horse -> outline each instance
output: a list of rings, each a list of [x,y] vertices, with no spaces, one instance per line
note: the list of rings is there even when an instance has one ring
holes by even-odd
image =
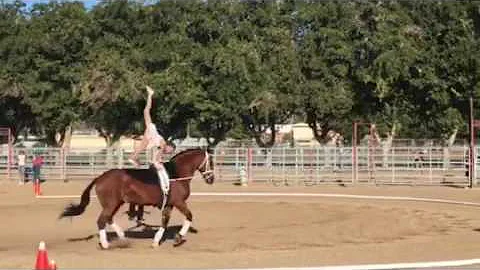
[[[214,178],[212,156],[205,150],[198,148],[184,150],[177,154],[164,164],[170,176],[170,191],[165,205],[162,210],[163,194],[159,182],[156,168],[152,165],[147,169],[111,169],[96,178],[86,187],[81,196],[80,204],[71,204],[64,209],[59,218],[78,216],[83,213],[90,201],[90,192],[94,185],[102,210],[97,220],[97,225],[99,232],[99,244],[101,249],[109,249],[109,243],[107,239],[106,228],[107,223],[114,230],[120,240],[125,240],[125,234],[121,227],[115,223],[113,217],[120,207],[125,203],[135,204],[140,206],[149,205],[158,207],[162,212],[162,224],[154,236],[152,247],[158,246],[170,219],[171,212],[175,206],[186,218],[180,231],[176,233],[173,246],[178,247],[185,242],[184,238],[193,220],[193,216],[187,205],[186,201],[190,195],[190,183],[196,171],[200,171],[206,184],[213,184]]]

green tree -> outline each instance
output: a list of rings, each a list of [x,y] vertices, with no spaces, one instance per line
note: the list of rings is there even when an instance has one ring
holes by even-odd
[[[136,42],[141,33],[134,30],[141,28],[137,25],[144,21],[144,16],[141,5],[126,1],[112,1],[110,2],[102,2],[91,11],[90,15],[93,19],[90,35],[92,43],[86,56],[86,67],[81,74],[80,93],[80,99],[82,106],[83,118],[87,124],[96,128],[99,133],[106,141],[107,146],[112,146],[124,135],[141,134],[143,119],[140,101],[144,101],[145,86],[148,77],[143,62],[144,55],[142,50]]]
[[[25,92],[25,103],[29,105],[41,124],[41,132],[45,135],[48,145],[62,145],[65,139],[66,131],[71,130],[72,123],[79,120],[79,102],[74,88],[79,82],[80,74],[84,68],[85,52],[89,44],[88,33],[90,29],[90,21],[87,12],[81,3],[57,3],[53,2],[48,4],[35,4],[30,14],[31,17],[24,34],[28,40],[28,50],[24,53],[29,61],[18,76],[23,78],[22,88]]]
[[[253,45],[253,52],[260,66],[250,75],[254,84],[248,91],[249,106],[243,109],[243,122],[260,147],[271,147],[275,142],[276,133],[275,124],[284,123],[294,115],[298,100],[298,86],[302,79],[295,49],[292,11],[283,7],[290,2],[247,2],[244,16],[250,19],[242,24],[243,30],[239,33],[244,35]],[[246,30],[252,33],[247,35]],[[267,136],[267,131],[271,132]]]
[[[347,3],[329,1],[320,3],[312,2],[303,4],[299,12],[297,38],[302,74],[304,78],[301,88],[301,111],[312,130],[314,136],[319,142],[324,143],[329,140],[327,136],[329,130],[346,131],[341,127],[349,126],[347,121],[350,117],[353,104],[353,94],[350,79],[351,70],[353,63],[353,55],[352,40],[349,34],[357,14],[354,3]]]
[[[28,41],[25,32],[27,25],[26,13],[23,11],[25,4],[20,1],[16,1],[10,4],[4,2],[0,3],[0,90],[0,106],[3,108],[0,111],[0,126],[9,127],[12,131],[15,138],[21,133],[28,131],[28,129],[34,130],[38,123],[35,120],[31,107],[25,103],[25,90],[23,84],[24,78],[22,75],[23,70],[28,64],[30,60],[25,53],[28,49]]]

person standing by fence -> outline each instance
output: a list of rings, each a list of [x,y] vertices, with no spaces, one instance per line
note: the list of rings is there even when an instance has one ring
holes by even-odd
[[[41,168],[44,162],[43,158],[41,155],[37,154],[35,154],[34,158],[32,161],[33,179],[32,179],[34,184],[38,180],[40,183],[41,179],[40,175],[41,171]]]
[[[17,160],[19,175],[19,184],[24,184],[25,182],[25,167],[26,163],[25,162],[26,158],[25,153],[23,150],[20,150],[18,156],[17,155]]]

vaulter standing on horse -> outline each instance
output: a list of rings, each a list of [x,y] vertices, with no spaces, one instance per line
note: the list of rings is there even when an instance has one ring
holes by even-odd
[[[143,113],[145,125],[145,130],[140,144],[136,148],[135,146],[134,152],[130,156],[128,160],[136,166],[139,166],[138,155],[141,151],[155,147],[158,147],[154,153],[152,162],[157,170],[158,177],[159,177],[162,190],[166,198],[168,194],[170,186],[168,174],[163,164],[163,154],[168,154],[173,153],[174,149],[173,145],[166,141],[158,132],[156,126],[152,121],[151,117],[150,112],[152,105],[152,99],[154,92],[152,88],[146,85],[146,88],[148,95],[145,107]]]

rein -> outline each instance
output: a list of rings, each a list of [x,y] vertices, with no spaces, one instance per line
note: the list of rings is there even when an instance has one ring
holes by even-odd
[[[209,168],[209,156],[208,152],[205,152],[205,157],[201,164],[200,164],[196,170],[201,170],[199,169],[205,166],[205,168]],[[172,182],[179,181],[189,180],[193,179],[193,175],[189,177],[175,178],[173,178],[168,181]],[[213,172],[212,170],[206,170],[203,172],[199,172],[203,175]]]

